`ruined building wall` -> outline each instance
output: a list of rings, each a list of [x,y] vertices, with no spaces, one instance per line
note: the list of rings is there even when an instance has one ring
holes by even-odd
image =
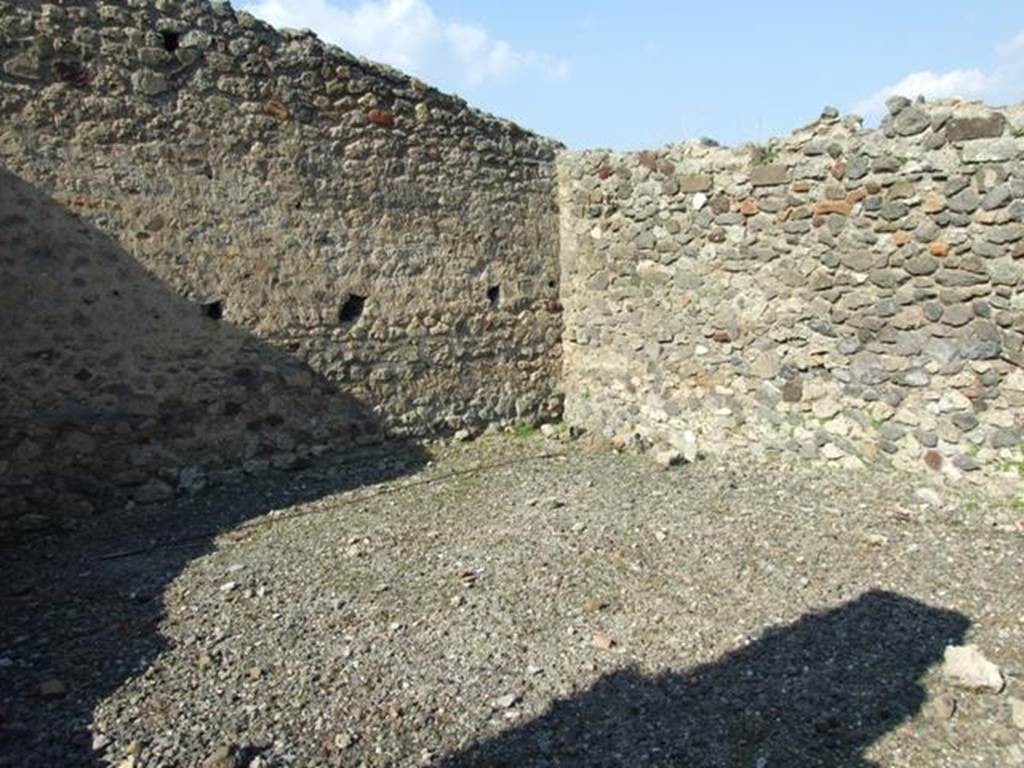
[[[566,415],[568,420],[622,441],[690,454],[747,448],[856,466],[869,461],[960,477],[1002,476],[1019,483],[1024,405],[1024,107],[995,110],[967,103],[914,104],[895,99],[881,130],[863,132],[856,118],[840,119],[834,112],[783,140],[731,150],[697,142],[641,153],[567,152],[560,159]]]
[[[223,2],[187,1],[46,3],[0,0],[0,490],[5,519],[37,506],[68,513],[106,499],[158,500],[203,483],[210,475],[292,465],[327,447],[378,440],[384,434],[423,436],[511,421],[534,421],[559,415],[560,328],[554,143],[481,113],[400,73],[355,59],[304,32],[278,32]]]

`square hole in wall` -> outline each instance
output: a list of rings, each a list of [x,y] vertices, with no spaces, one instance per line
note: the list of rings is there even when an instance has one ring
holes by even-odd
[[[204,316],[213,320],[220,320],[223,318],[224,310],[224,302],[220,299],[208,302],[199,305]]]
[[[338,316],[339,323],[344,326],[349,326],[353,325],[359,320],[363,313],[365,307],[366,297],[355,293],[351,293],[339,309]]]
[[[180,33],[171,31],[165,31],[160,33],[162,38],[162,43],[165,50],[169,52],[173,52],[177,51],[180,45]]]

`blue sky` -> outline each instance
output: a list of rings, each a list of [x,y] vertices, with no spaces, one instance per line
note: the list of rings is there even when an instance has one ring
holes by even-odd
[[[579,148],[638,149],[707,135],[729,145],[783,134],[816,118],[825,104],[878,121],[886,94],[966,97],[1001,103],[1024,100],[1024,1],[932,0],[777,2],[639,0],[464,2],[452,0],[236,0],[236,5],[280,26],[307,27],[354,53],[397,66],[446,91],[457,93],[475,106]]]

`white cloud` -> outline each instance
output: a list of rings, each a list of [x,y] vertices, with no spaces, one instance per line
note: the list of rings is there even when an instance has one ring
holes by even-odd
[[[276,26],[309,28],[325,39],[353,53],[390,64],[426,80],[458,86],[473,87],[487,81],[507,80],[519,75],[543,76],[552,79],[563,79],[570,74],[567,60],[527,50],[518,50],[504,40],[494,38],[479,24],[439,18],[426,0],[362,0],[356,5],[342,7],[327,0],[249,0],[241,4],[244,9]]]
[[[1016,56],[1020,56],[1024,51],[1024,31],[1021,31],[1007,43],[997,46],[997,54],[1004,58]]]
[[[994,64],[988,71],[979,68],[955,69],[941,73],[925,70],[911,73],[896,83],[886,86],[853,106],[853,111],[873,122],[886,114],[885,100],[894,94],[914,98],[921,94],[927,98],[942,98],[957,97],[967,99],[979,99],[998,105],[1021,100],[1024,96],[1024,30],[1006,43],[996,46]]]

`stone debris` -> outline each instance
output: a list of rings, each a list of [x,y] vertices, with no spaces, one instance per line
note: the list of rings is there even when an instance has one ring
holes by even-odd
[[[1011,721],[1015,727],[1024,731],[1024,700],[1012,697],[1009,697],[1008,701],[1011,717]]]
[[[944,678],[957,687],[976,692],[999,693],[1005,686],[1005,681],[998,667],[986,658],[974,644],[963,646],[948,646],[945,651],[942,672]]]
[[[356,741],[355,736],[349,733],[342,733],[334,737],[334,746],[341,750],[349,749]]]
[[[55,699],[63,697],[67,693],[67,689],[64,683],[60,679],[52,678],[41,683],[39,687],[40,695],[45,699]]]
[[[520,699],[519,694],[510,693],[497,698],[492,702],[494,707],[497,709],[511,709]]]
[[[932,699],[925,705],[925,712],[926,716],[933,720],[940,722],[946,721],[953,718],[957,709],[957,702],[955,698],[948,694],[942,694]]]
[[[40,513],[29,513],[20,516],[14,520],[13,526],[15,530],[26,532],[37,532],[47,530],[52,524],[48,516]]]
[[[174,488],[167,483],[157,479],[154,479],[140,486],[133,495],[133,499],[140,504],[149,504],[167,501],[174,498],[175,494]]]
[[[92,744],[92,750],[95,752],[103,752],[110,746],[111,740],[105,734],[97,733],[93,735]]]
[[[669,468],[680,464],[684,461],[682,453],[673,449],[667,449],[655,453],[654,456],[655,461],[664,468]]]
[[[869,546],[879,548],[886,546],[889,542],[889,538],[883,534],[872,532],[865,532],[863,535],[864,542]]]
[[[235,745],[230,744],[227,744],[219,746],[208,755],[206,759],[202,764],[203,768],[239,768],[239,762],[236,757]]]

